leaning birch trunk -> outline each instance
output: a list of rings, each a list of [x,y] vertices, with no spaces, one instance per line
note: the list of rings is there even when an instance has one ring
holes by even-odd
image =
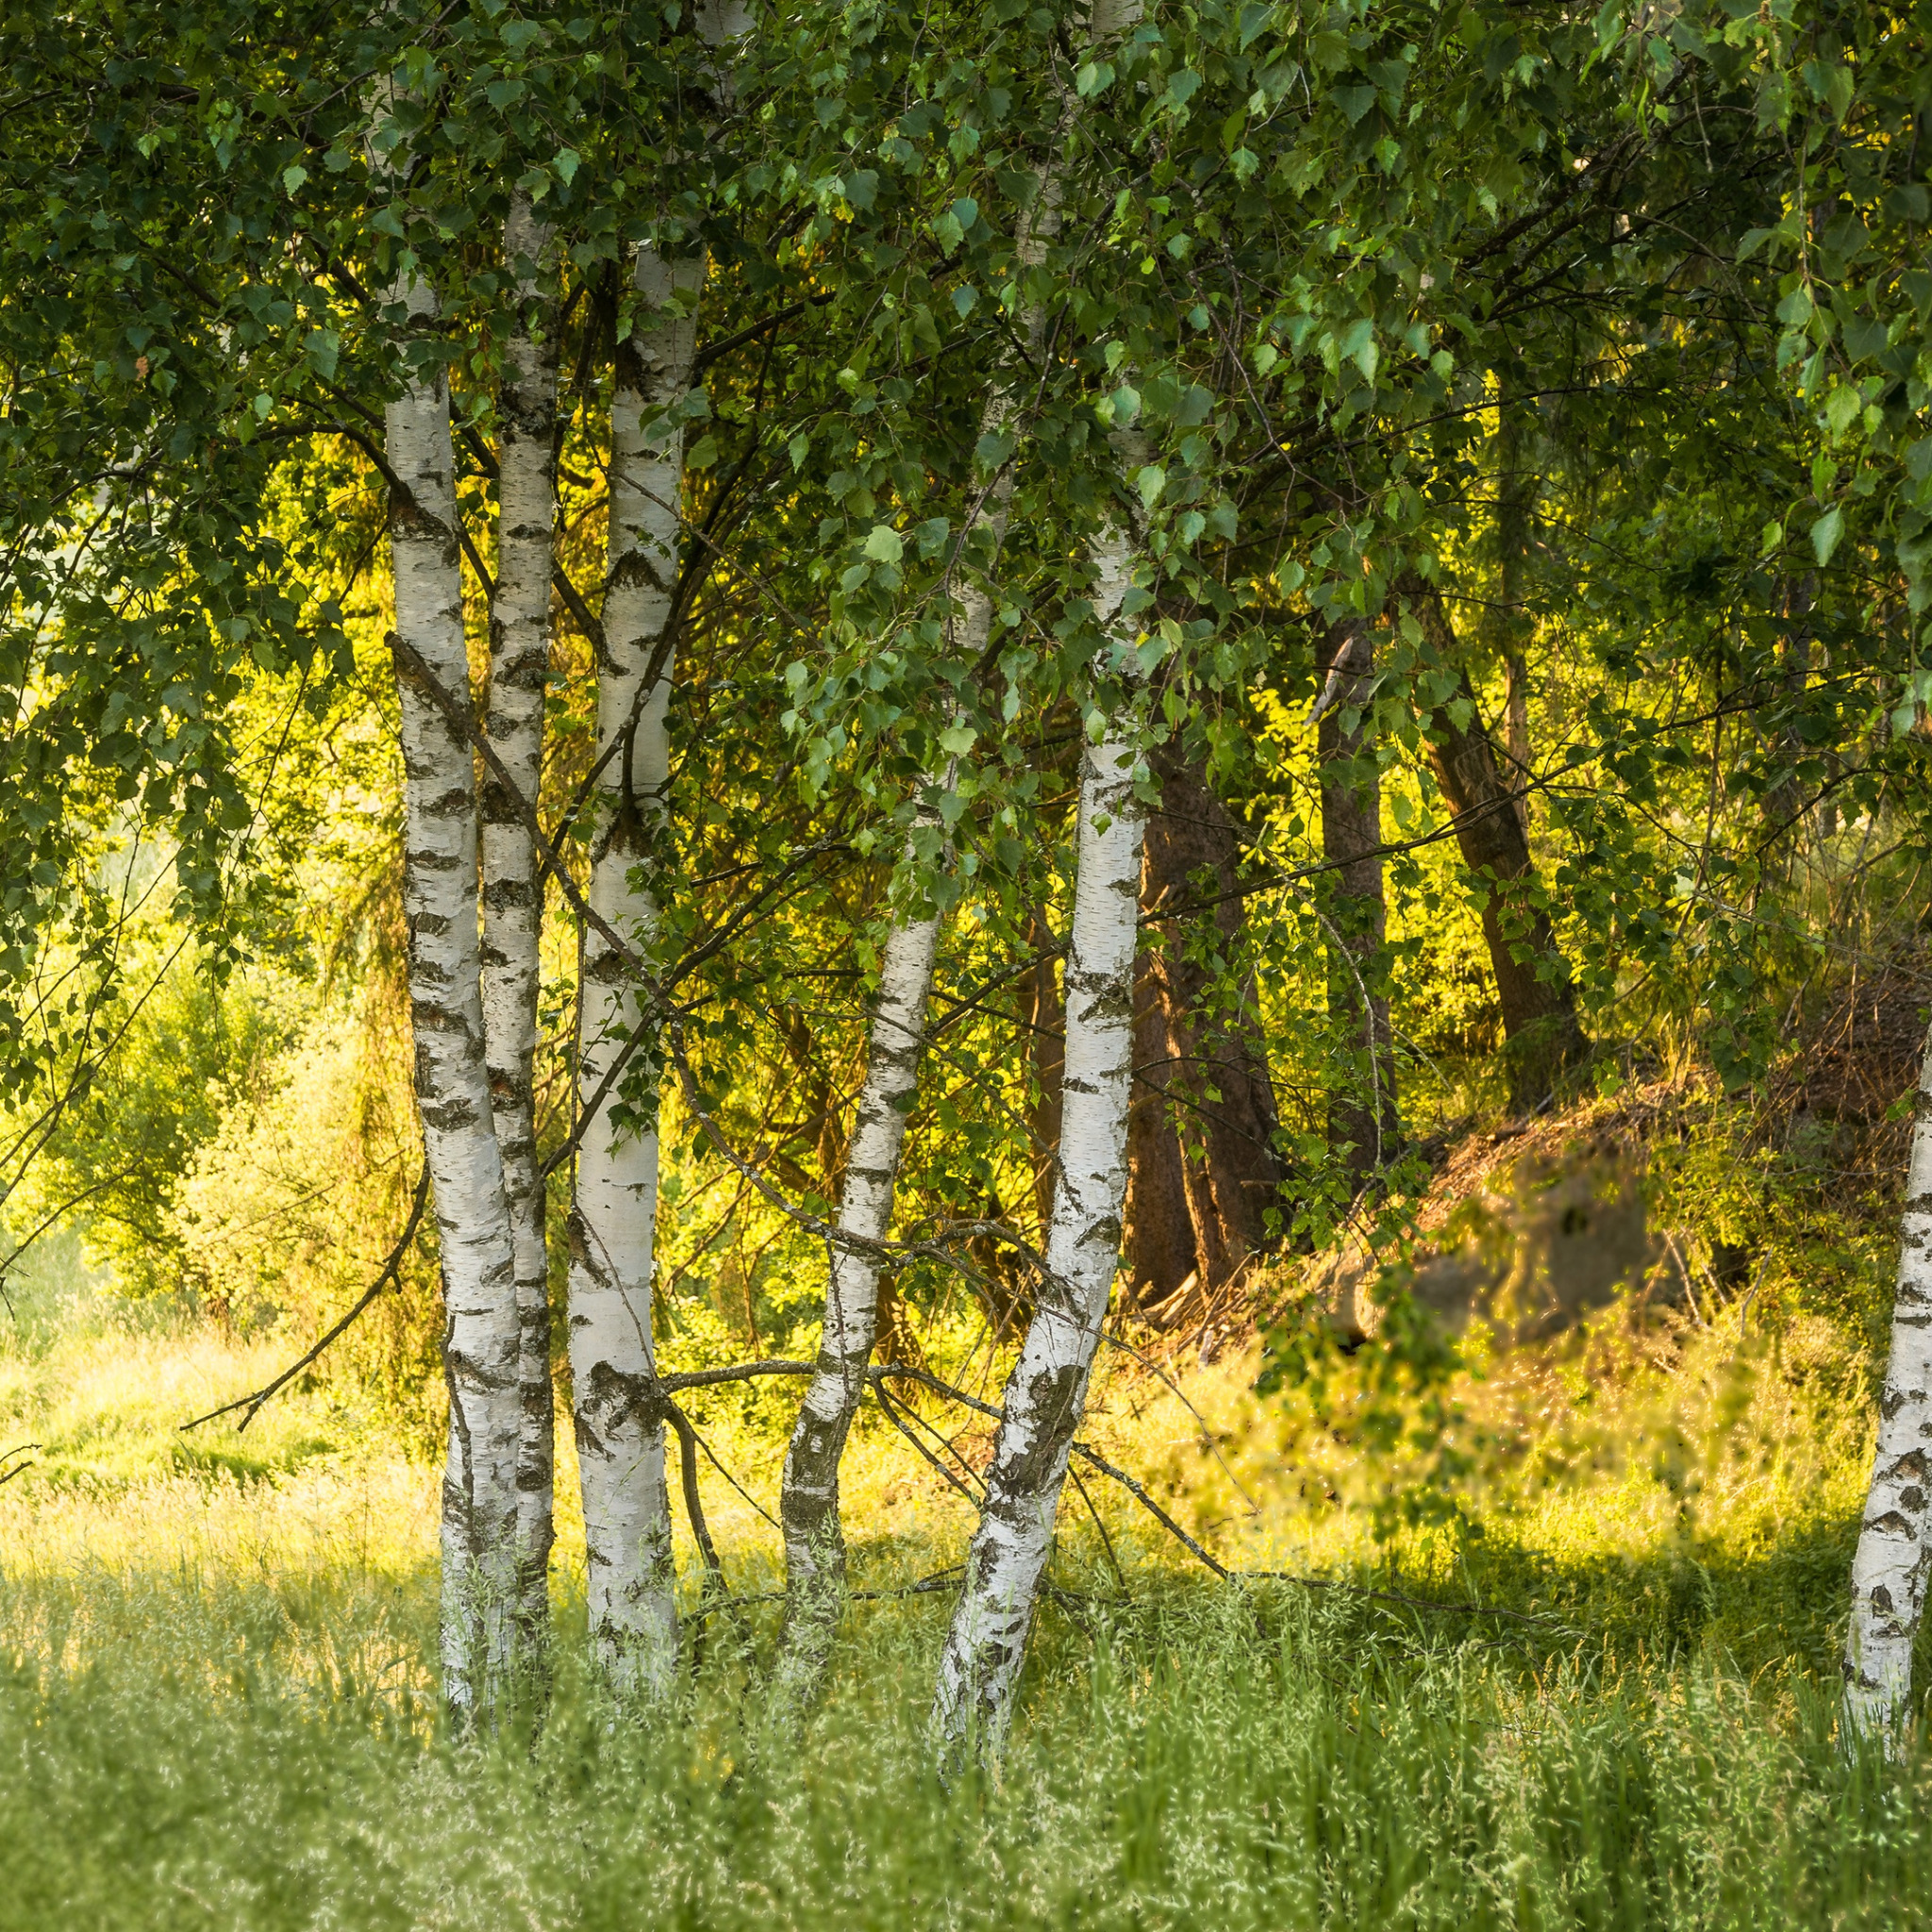
[[[1008,1723],[1061,1491],[1121,1251],[1144,810],[1134,787],[1139,749],[1118,715],[1099,744],[1085,749],[1078,809],[1077,872],[1065,984],[1066,1037],[1058,1176],[1036,1310],[1007,1388],[982,1511],[939,1673],[932,1721],[944,1751],[955,1754],[972,1736],[996,1746]],[[1127,530],[1116,521],[1093,541],[1095,620],[1130,662],[1134,625],[1120,615],[1136,557]]]
[[[791,1437],[782,1479],[780,1514],[787,1557],[787,1607],[774,1673],[774,1690],[794,1707],[811,1696],[823,1675],[842,1604],[847,1560],[839,1505],[839,1474],[845,1443],[859,1404],[877,1335],[879,1261],[873,1248],[888,1233],[907,1122],[916,1091],[940,920],[937,910],[895,920],[883,953],[879,991],[868,1034],[866,1070],[843,1174],[822,1334],[815,1370]],[[958,662],[975,662],[989,643],[994,612],[991,585],[974,581],[962,591],[960,622],[952,655]],[[993,480],[962,534],[960,551],[979,529],[990,536],[990,570],[1003,542],[1014,478],[1009,465]],[[1021,238],[1020,254],[1029,266],[1037,265],[1058,226],[1058,184],[1050,172],[1039,198],[1039,212]],[[1004,384],[985,407],[982,434],[998,434],[1013,418],[1015,400]],[[1030,353],[1039,353],[1044,315],[1029,308],[1024,324]],[[947,792],[958,783],[955,759],[938,783]]]
[[[484,1719],[503,1698],[515,1657],[520,1419],[515,1251],[486,1065],[479,966],[476,801],[472,750],[398,649],[397,667],[405,774],[405,898],[417,1098],[439,1228],[446,1314],[443,1354],[449,1402],[448,1462],[442,1491],[441,1643],[446,1702],[459,1724]],[[387,459],[395,475],[389,516],[394,575],[395,636],[447,691],[467,695],[469,674],[461,610],[458,522],[447,387],[440,371],[430,381],[412,379],[385,413]],[[408,279],[394,292],[412,319],[425,323],[436,313],[434,292]]]
[[[781,1697],[795,1703],[809,1698],[823,1673],[842,1604],[846,1558],[839,1510],[839,1472],[843,1447],[862,1392],[876,1335],[880,1260],[868,1244],[883,1241],[889,1227],[903,1142],[918,1075],[939,925],[939,916],[912,914],[894,921],[884,948],[879,988],[868,1036],[866,1071],[844,1165],[822,1337],[813,1377],[794,1425],[783,1471],[780,1511],[787,1560],[788,1598],[774,1681]]]
[[[556,340],[526,326],[528,309],[539,300],[538,267],[550,235],[520,197],[505,222],[505,251],[525,315],[511,338],[499,391],[499,575],[491,613],[488,733],[522,800],[493,776],[482,786],[482,1008],[491,1107],[514,1239],[520,1345],[521,1446],[517,1478],[520,1614],[533,1646],[548,1639],[548,1559],[553,1539],[554,1415],[545,1244],[545,1199],[536,1141],[533,1089],[542,909],[535,849],[519,805],[537,798],[542,758],[555,506],[554,455],[557,376]]]
[[[1852,1574],[1852,1607],[1843,1664],[1848,1730],[1894,1742],[1909,1706],[1912,1653],[1925,1598],[1928,1564],[1932,1564],[1932,1032],[1928,1032],[1922,1062],[1908,1158],[1890,1357],[1881,1399],[1872,1479]]]
[[[622,1694],[660,1695],[670,1685],[677,1657],[675,1584],[662,1422],[657,1400],[651,1307],[659,1158],[654,1110],[657,1059],[648,1040],[634,1050],[629,1074],[595,1102],[607,1070],[647,1017],[623,961],[594,929],[584,933],[578,1081],[582,1104],[596,1107],[580,1138],[570,1232],[568,1338],[586,1539],[590,1628],[607,1681]],[[597,752],[622,746],[601,771],[589,903],[618,930],[648,951],[657,919],[647,874],[665,808],[672,601],[678,567],[683,430],[662,417],[690,389],[696,328],[688,302],[703,273],[699,260],[667,263],[650,247],[640,247],[635,267],[641,309],[633,338],[620,348],[611,418],[609,568],[603,614],[606,650],[599,675]]]

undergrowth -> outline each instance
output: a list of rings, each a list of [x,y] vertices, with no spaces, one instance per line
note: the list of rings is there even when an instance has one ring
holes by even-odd
[[[586,1683],[575,1463],[561,1435],[555,1691],[541,1725],[477,1744],[451,1740],[435,1699],[436,1479],[350,1382],[300,1385],[246,1431],[177,1424],[266,1378],[284,1350],[178,1321],[125,1319],[95,1283],[29,1302],[0,1365],[0,1447],[35,1442],[25,1474],[0,1485],[0,1748],[8,1814],[0,1840],[0,1927],[1210,1927],[1911,1926],[1932,1917],[1932,1757],[1846,1757],[1837,1734],[1837,1665],[1890,1272],[1881,1220],[1804,1206],[1692,1146],[1654,1169],[1658,1217],[1707,1245],[1715,1227],[1751,1264],[1683,1307],[1623,1302],[1542,1346],[1488,1355],[1477,1344],[1374,1455],[1374,1352],[1364,1349],[1262,1394],[1256,1347],[1210,1364],[1107,1351],[1086,1435],[1233,1568],[1298,1577],[1216,1582],[1130,1497],[1093,1477],[1064,1498],[1060,1542],[1012,1737],[997,1767],[941,1785],[922,1728],[948,1597],[891,1594],[958,1561],[973,1519],[960,1498],[874,1414],[855,1434],[842,1484],[858,1588],[827,1696],[801,1742],[773,1734],[760,1689],[779,1614],[769,1601],[690,1620],[694,1669],[675,1712],[615,1712]],[[734,1593],[760,1597],[782,1581],[774,1491],[792,1395],[766,1385],[693,1392],[690,1408],[709,1452],[699,1480]],[[939,1326],[925,1336],[938,1372],[991,1394],[1001,1365]],[[973,1468],[991,1445],[984,1421],[926,1402],[922,1418]],[[673,1345],[725,1359],[730,1338],[694,1331]],[[697,1563],[685,1539],[687,1607],[698,1609]]]

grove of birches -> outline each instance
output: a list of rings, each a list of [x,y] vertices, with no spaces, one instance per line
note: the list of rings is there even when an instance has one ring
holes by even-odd
[[[1083,1433],[1099,1377],[1173,1378],[1250,1347],[1260,1391],[1376,1362],[1407,1474],[1382,1498],[1391,1523],[1455,1524],[1461,1479],[1443,1390],[1471,1347],[1413,1294],[1420,1208],[1457,1146],[1625,1105],[1790,1125],[1834,1011],[1924,1018],[1932,899],[1932,9],[1858,0],[183,0],[168,7],[11,0],[0,12],[0,1053],[8,1277],[74,1227],[126,1295],[272,1341],[294,1374],[200,1424],[199,1442],[331,1375],[373,1391],[390,1429],[441,1461],[440,1720],[459,1739],[527,1722],[556,1674],[560,1513],[578,1520],[586,1665],[620,1724],[665,1723],[743,1602],[702,1506],[729,1483],[775,1500],[783,1580],[746,1666],[780,1731],[810,1724],[870,1605],[840,1485],[850,1444],[882,1429],[965,1510],[959,1561],[916,1587],[944,1610],[918,1664],[929,1752],[949,1779],[1013,1737],[1060,1541],[1117,1502],[1175,1562],[1234,1577],[1212,1535]],[[1871,1490],[1840,1594],[1839,1735],[1903,1750],[1932,1540],[1932,1065],[1917,1032],[1862,1141],[1888,1285],[1862,1391]],[[1746,1298],[1751,1258],[1718,1242],[1645,1275],[1651,1324],[1711,1323]],[[713,1454],[692,1402],[724,1389],[777,1417],[762,1469]]]

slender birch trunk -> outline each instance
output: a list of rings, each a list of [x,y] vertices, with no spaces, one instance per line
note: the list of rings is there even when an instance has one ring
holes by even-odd
[[[449,1399],[449,1450],[442,1493],[442,1653],[446,1702],[460,1723],[483,1719],[502,1698],[515,1656],[520,1419],[515,1249],[486,1065],[479,966],[476,799],[472,747],[436,704],[400,650],[397,661],[405,774],[405,892],[417,1097],[439,1226],[446,1318],[443,1354]],[[462,621],[457,507],[446,382],[441,375],[412,380],[386,411],[386,456],[396,477],[389,515],[394,575],[395,633],[446,691],[467,695],[469,670]],[[394,292],[412,319],[426,322],[436,311],[434,292],[408,279]]]
[[[808,1697],[823,1674],[842,1602],[847,1561],[839,1509],[838,1472],[876,1340],[879,1266],[874,1256],[835,1245],[819,1357],[789,1445],[781,1493],[781,1520],[787,1553],[788,1603],[774,1678],[780,1696]],[[840,1233],[870,1241],[883,1240],[889,1227],[906,1123],[916,1087],[939,923],[937,913],[894,922],[883,958],[880,991],[868,1037],[867,1064],[837,1222]],[[1021,260],[1038,267],[1060,226],[1061,180],[1058,164],[1073,128],[1074,104],[1068,102],[1033,214],[1017,241]],[[990,588],[975,582],[964,590],[956,657],[970,663],[985,651],[994,609]],[[962,535],[962,547],[978,527],[989,531],[995,559],[1004,538],[1013,478],[1009,468],[1000,475]],[[1013,420],[1015,395],[1003,381],[982,413],[981,432],[997,434]],[[1044,336],[1044,313],[1035,305],[1027,308],[1023,323],[1030,357],[1037,357]],[[950,768],[941,786],[949,791],[956,779]]]
[[[1145,813],[1133,785],[1139,749],[1118,716],[1101,742],[1085,749],[1078,809],[1077,874],[1065,984],[1066,1035],[1059,1174],[1036,1311],[1007,1387],[982,1513],[939,1672],[932,1722],[944,1748],[956,1752],[972,1734],[996,1745],[1008,1723],[1041,1575],[1052,1543],[1056,1513],[1121,1252],[1132,1058],[1134,975]],[[1093,541],[1095,619],[1119,646],[1131,646],[1133,626],[1119,616],[1136,558],[1127,528],[1115,522]],[[1121,437],[1124,470],[1138,459]]]
[[[554,1415],[545,1244],[545,1201],[536,1140],[533,1090],[542,908],[535,849],[515,798],[500,780],[487,776],[480,792],[483,913],[481,994],[491,1100],[515,1245],[522,1441],[517,1474],[520,1612],[530,1642],[548,1638],[548,1559],[553,1539]],[[499,575],[491,612],[488,733],[524,801],[537,800],[542,760],[555,508],[554,448],[557,391],[556,341],[520,325],[511,338],[499,394]],[[520,197],[505,222],[505,252],[525,310],[539,298],[538,267],[551,236]]]
[[[675,1587],[662,1423],[656,1397],[651,1301],[658,1170],[658,1130],[619,1097],[626,1090],[655,1098],[655,1056],[648,1041],[633,1055],[633,1074],[598,1103],[580,1141],[570,1229],[569,1343],[586,1535],[591,1632],[608,1679],[621,1692],[657,1694],[669,1687],[676,1657]],[[673,671],[666,631],[678,568],[683,430],[660,415],[689,391],[694,357],[695,318],[675,297],[696,292],[702,262],[667,263],[650,247],[639,248],[634,275],[642,308],[631,341],[620,346],[611,415],[609,569],[603,613],[606,647],[598,691],[598,753],[628,741],[601,772],[589,900],[595,910],[647,950],[654,934],[657,900],[647,882],[655,836],[663,824],[668,769],[666,717]],[[579,1092],[591,1107],[607,1069],[645,1017],[625,967],[594,929],[584,934]]]
[[[843,1447],[863,1390],[877,1331],[879,1261],[863,1248],[833,1244],[824,1327],[815,1371],[791,1437],[783,1474],[780,1512],[787,1557],[788,1600],[775,1673],[777,1690],[795,1700],[809,1696],[823,1670],[842,1605],[846,1558],[839,1510],[839,1472]],[[842,1176],[837,1224],[840,1234],[864,1242],[883,1240],[889,1227],[902,1147],[917,1082],[939,926],[939,917],[914,915],[894,922],[884,949],[879,988],[868,1037],[867,1065]]]
[[[1890,1356],[1881,1399],[1872,1479],[1853,1568],[1851,1617],[1843,1662],[1848,1729],[1856,1733],[1894,1741],[1908,1711],[1913,1647],[1924,1604],[1928,1568],[1932,1563],[1932,1032],[1928,1032],[1922,1062],[1908,1157]]]
[[[569,1235],[569,1345],[586,1538],[590,1629],[608,1683],[622,1695],[661,1696],[670,1687],[676,1664],[677,1624],[664,1442],[651,1319],[658,1191],[658,1061],[653,1036],[635,1048],[633,1066],[596,1108],[580,1140]],[[673,603],[681,555],[683,428],[663,415],[691,390],[695,358],[695,299],[706,268],[702,255],[669,260],[645,243],[636,251],[634,284],[641,300],[631,338],[618,347],[611,411],[610,527],[599,683],[597,753],[623,742],[599,777],[599,829],[592,855],[590,904],[648,954],[656,935],[658,898],[650,884],[667,810]],[[580,982],[579,1098],[590,1108],[608,1068],[641,1024],[656,1032],[618,956],[591,930],[584,936]],[[749,29],[749,9],[739,0],[709,0],[695,10],[696,30],[711,49],[726,48]],[[713,106],[730,98],[728,61],[712,68]]]
[[[782,1482],[780,1514],[787,1557],[788,1605],[774,1673],[774,1689],[794,1703],[809,1698],[823,1674],[842,1606],[847,1560],[839,1507],[839,1470],[877,1338],[879,1262],[862,1248],[833,1244],[820,1351],[788,1448]],[[840,1234],[864,1243],[882,1241],[888,1233],[907,1123],[916,1091],[940,920],[937,910],[896,919],[888,937],[867,1044],[867,1067],[844,1169],[837,1224]],[[987,648],[994,614],[991,589],[974,581],[963,591],[955,658],[970,664]],[[1004,537],[1013,480],[1009,467],[996,478],[961,541],[985,528],[995,558]],[[1050,176],[1041,199],[1042,211],[1022,242],[1023,258],[1035,263],[1057,226],[1058,191]],[[1012,418],[1012,397],[1003,387],[982,413],[982,432],[998,433]],[[1042,319],[1029,310],[1025,333],[1037,349]],[[937,782],[943,791],[957,784],[957,760]]]

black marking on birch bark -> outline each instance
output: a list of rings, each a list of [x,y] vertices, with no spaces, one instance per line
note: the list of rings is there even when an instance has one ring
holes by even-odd
[[[1894,1508],[1866,1520],[1864,1528],[1870,1532],[1899,1537],[1907,1541],[1917,1541],[1917,1531],[1909,1520]]]
[[[500,911],[529,909],[536,906],[536,897],[532,881],[526,878],[499,878],[485,883],[482,891],[482,902],[486,909]],[[501,786],[493,784],[485,787],[483,796],[486,802],[493,798],[503,806],[503,816],[491,822],[498,824],[521,824],[520,815],[507,798]]]
[[[481,1111],[464,1097],[456,1096],[438,1101],[435,1096],[436,1080],[431,1076],[428,1092],[424,1090],[419,1060],[419,1108],[425,1130],[440,1133],[455,1133],[478,1125],[482,1118]]]
[[[439,517],[424,508],[409,485],[391,474],[387,526],[391,535],[407,543],[418,542],[437,544],[440,559],[446,567],[454,562],[458,553],[457,541],[447,525]],[[421,468],[417,474],[423,481],[435,487],[445,484],[445,472],[432,468]]]

